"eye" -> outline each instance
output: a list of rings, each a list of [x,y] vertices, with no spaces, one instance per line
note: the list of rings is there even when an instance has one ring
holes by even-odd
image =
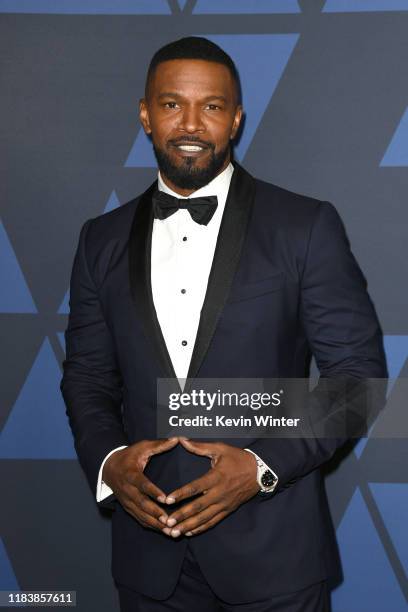
[[[163,105],[166,107],[172,109],[176,108],[177,104],[178,103],[171,101],[173,102],[167,102]]]
[[[210,109],[208,110],[220,110],[221,107],[217,105],[213,104],[209,104],[206,106]]]

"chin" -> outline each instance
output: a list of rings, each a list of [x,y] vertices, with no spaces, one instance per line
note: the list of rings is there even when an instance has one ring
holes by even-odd
[[[210,182],[221,170],[228,156],[229,148],[222,151],[217,154],[213,154],[201,160],[195,157],[186,157],[183,159],[160,149],[154,146],[154,150],[160,171],[176,185],[180,188],[197,190]]]

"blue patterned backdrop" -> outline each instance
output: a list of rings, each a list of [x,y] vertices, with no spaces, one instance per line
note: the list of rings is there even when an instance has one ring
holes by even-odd
[[[287,188],[333,202],[344,219],[354,251],[366,276],[385,334],[385,345],[391,378],[408,376],[407,209],[408,171],[408,0],[0,0],[0,101],[2,162],[0,240],[0,309],[2,374],[0,459],[1,489],[0,589],[77,590],[78,611],[119,609],[111,580],[109,518],[97,509],[77,462],[59,388],[69,297],[67,287],[80,227],[85,220],[119,206],[141,192],[155,177],[155,162],[150,145],[138,123],[138,100],[142,95],[146,67],[156,48],[183,35],[207,35],[233,56],[241,74],[246,115],[245,130],[234,154],[254,175]],[[376,439],[373,435],[328,466],[326,484],[341,551],[345,581],[333,592],[333,612],[401,612],[407,610],[408,529],[407,442],[403,439]]]

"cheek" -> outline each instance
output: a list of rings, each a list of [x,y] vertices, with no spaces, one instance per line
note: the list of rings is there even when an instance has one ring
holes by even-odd
[[[224,148],[229,141],[232,135],[232,123],[227,123],[219,121],[217,122],[213,122],[211,126],[209,126],[209,133],[211,134],[213,141],[217,143],[218,148]]]
[[[150,124],[151,128],[156,140],[165,141],[170,137],[171,133],[175,131],[176,122],[174,118],[164,117],[156,117]]]
[[[225,133],[221,135],[213,142],[216,142],[216,151],[218,152],[226,149],[230,143],[230,135],[229,133],[225,134]]]

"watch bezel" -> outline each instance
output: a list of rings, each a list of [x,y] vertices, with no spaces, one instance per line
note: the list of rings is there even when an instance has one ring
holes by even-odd
[[[264,470],[260,477],[260,483],[262,487],[263,490],[269,490],[275,487],[277,482],[277,478],[270,469],[265,469],[267,470]],[[272,483],[270,484],[265,483],[264,480],[265,476],[271,477],[272,479]]]

